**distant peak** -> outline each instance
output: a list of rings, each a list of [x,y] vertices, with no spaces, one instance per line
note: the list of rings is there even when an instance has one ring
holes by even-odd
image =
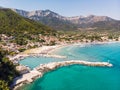
[[[101,16],[93,15],[89,15],[85,17],[101,17],[108,18],[108,16]]]
[[[43,10],[35,10],[33,11],[29,11],[32,12],[41,12]]]
[[[89,15],[86,17],[95,17],[97,15]]]
[[[0,8],[3,8],[1,5]]]
[[[51,10],[47,9],[45,10],[43,11],[53,12]]]

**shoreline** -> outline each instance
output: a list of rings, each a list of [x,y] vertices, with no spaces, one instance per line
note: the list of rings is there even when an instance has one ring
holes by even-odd
[[[70,46],[73,45],[78,45],[82,47],[85,47],[87,45],[95,45],[99,44],[97,45],[102,44],[108,44],[115,43],[119,43],[120,41],[106,41],[104,42],[98,42],[84,43],[83,42],[77,43],[66,44],[51,46],[44,46],[36,48],[25,50],[25,51],[18,54],[12,57],[9,57],[9,58],[14,64],[14,61],[18,61],[30,56],[41,56],[46,57],[61,58],[66,58],[66,56],[62,56],[60,55],[54,54],[54,52],[64,47]]]
[[[79,46],[83,47],[87,45],[102,44],[117,43],[120,41],[115,41],[113,42],[99,42],[85,43],[81,43],[67,44],[52,46],[45,46],[33,49],[27,50],[24,52],[21,53],[16,56],[18,58],[14,58],[13,61],[15,60],[15,61],[17,60],[18,61],[30,56],[36,56],[34,57],[39,56],[51,57],[58,58],[67,58],[64,56],[62,56],[54,54],[55,51],[61,49],[61,48],[73,45],[81,45]],[[47,67],[47,68],[49,71],[53,70],[62,66],[65,66],[75,64],[85,65],[92,66],[105,66],[112,67],[113,65],[108,62],[95,62],[79,61],[79,63],[77,59],[77,61],[75,60],[71,60],[70,61],[52,62],[56,64],[51,65],[53,64],[52,63],[44,64],[40,64],[40,67],[44,68],[43,67],[45,66],[43,65],[50,66],[50,67]],[[33,78],[27,79],[23,79],[23,82],[18,84],[19,85],[13,85],[14,89],[15,90],[16,90],[17,87],[21,87],[23,85],[27,83],[31,83],[32,82],[39,77],[42,77],[45,72],[43,73],[36,70],[37,66],[36,68],[30,71],[29,73],[23,74],[21,75],[23,76],[25,75],[27,77],[31,75],[32,75],[34,76],[30,76]],[[17,76],[18,80],[21,80],[18,78]],[[18,62],[17,62],[18,64],[20,63]],[[59,64],[63,63],[62,64],[62,65]],[[50,69],[50,68],[51,67],[53,68]],[[68,62],[67,64],[65,63]],[[15,80],[14,83],[16,82]],[[46,67],[45,69],[46,71]],[[45,70],[41,70],[43,71]],[[36,74],[37,72],[37,76]],[[33,75],[35,74],[35,76]],[[27,54],[26,52],[27,51]],[[59,66],[56,66],[57,65]],[[33,71],[34,70],[36,71]]]
[[[24,74],[23,75],[18,77],[14,79],[14,82],[12,86],[14,90],[18,90],[16,89],[18,88],[25,84],[32,83],[35,79],[40,78],[46,73],[46,72],[51,71],[63,66],[76,65],[74,64],[84,65],[91,66],[106,67],[110,67],[114,66],[110,63],[106,62],[91,62],[79,60],[71,60],[69,61],[55,62],[50,63],[46,64],[41,64],[37,67],[32,70],[28,73]]]
[[[12,61],[15,65],[16,63],[19,64],[19,61],[25,59],[27,57],[31,57],[29,56],[36,57],[42,57],[40,56],[45,57],[59,58],[63,58],[63,59],[67,57],[65,56],[57,55],[50,52],[56,50],[57,48],[64,47],[63,45],[57,45],[55,46],[45,46],[37,48],[25,50],[25,51],[18,54],[12,57],[9,57],[10,61]]]

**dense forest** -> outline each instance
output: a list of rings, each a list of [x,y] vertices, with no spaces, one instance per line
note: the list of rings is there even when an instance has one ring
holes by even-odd
[[[9,87],[13,79],[14,78],[20,74],[16,71],[15,66],[16,65],[12,65],[14,64],[7,58],[6,57],[7,53],[8,55],[8,51],[7,51],[0,49],[0,90],[9,90]]]
[[[24,18],[21,16],[17,14],[13,11],[9,9],[0,9],[0,33],[11,34],[9,35],[13,34],[22,33],[26,33],[30,34],[28,33],[37,34],[39,33],[47,35],[48,34],[50,35],[54,33],[54,30],[51,28],[44,25],[39,22],[39,23],[29,19],[25,18]]]

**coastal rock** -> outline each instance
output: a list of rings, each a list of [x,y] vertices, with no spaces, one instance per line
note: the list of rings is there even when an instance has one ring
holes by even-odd
[[[18,65],[20,66],[16,66],[16,70],[21,74],[29,73],[30,72],[30,68],[23,65]]]

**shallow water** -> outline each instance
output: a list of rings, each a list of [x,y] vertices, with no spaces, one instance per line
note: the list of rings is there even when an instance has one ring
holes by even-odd
[[[63,59],[57,58],[43,57],[28,57],[18,62],[20,63],[20,64],[29,66],[31,69],[32,69],[40,65],[40,64],[44,64],[48,63],[53,62],[66,61]]]
[[[108,61],[114,65],[114,66],[110,68],[106,67],[93,67],[81,65],[74,65],[63,67],[60,68],[50,72],[46,73],[43,77],[38,79],[31,84],[27,85],[26,84],[23,88],[22,86],[22,90],[120,90],[120,43],[112,43],[112,44],[94,45],[88,45],[84,47],[78,46],[71,46],[65,47],[55,53],[62,55],[66,55],[68,58],[69,59],[73,59],[91,61]]]

